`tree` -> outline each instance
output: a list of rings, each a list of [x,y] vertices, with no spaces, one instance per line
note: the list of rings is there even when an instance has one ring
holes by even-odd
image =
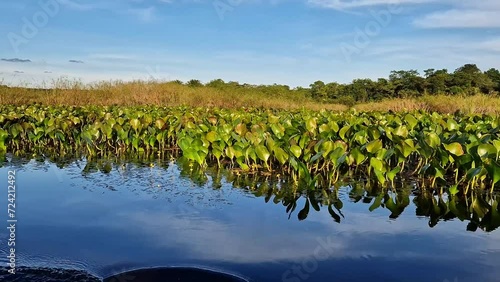
[[[325,99],[328,97],[327,93],[327,89],[325,83],[322,81],[317,81],[310,85],[311,91],[311,97],[313,97],[315,99]]]
[[[261,85],[257,87],[259,90],[267,95],[272,96],[279,96],[283,97],[288,96],[286,95],[290,93],[290,88],[288,85],[284,85],[275,84],[271,85]]]
[[[382,78],[379,78],[374,84],[374,90],[372,95],[369,96],[370,100],[380,100],[382,99],[394,97],[394,87],[390,81],[386,79]]]
[[[191,87],[200,87],[204,85],[200,82],[201,81],[194,79],[192,79],[190,80],[185,84]]]
[[[485,73],[492,82],[493,84],[493,90],[500,92],[500,72],[498,69],[492,68],[485,72]]]
[[[238,88],[242,87],[244,86],[239,83],[240,82],[233,81],[229,81],[227,84],[227,86]]]
[[[356,79],[351,83],[339,88],[339,98],[344,98],[349,97],[353,100],[357,102],[364,102],[368,101],[370,95],[374,90],[374,86],[373,88],[374,82],[369,79]]]
[[[426,69],[428,70],[424,70],[425,79],[426,78],[428,78],[435,74],[436,70],[435,72],[435,69]]]
[[[470,94],[474,94],[480,91],[484,93],[489,93],[493,89],[494,85],[491,79],[485,74],[474,64],[467,64],[455,70],[452,80],[452,85],[464,89],[466,93]]]
[[[356,101],[365,102],[367,102],[372,96],[376,95],[374,86],[375,82],[370,79],[357,79],[352,81],[352,92],[353,96]]]
[[[340,94],[339,90],[341,86],[341,85],[335,82],[333,82],[325,85],[327,96],[330,99],[336,99],[340,98]]]
[[[215,79],[206,84],[206,86],[216,88],[220,88],[218,89],[222,88],[226,86],[226,82],[225,84],[224,80],[220,79]]]
[[[425,71],[426,81],[425,80],[426,89],[427,93],[435,95],[436,94],[444,93],[448,91],[448,86],[447,86],[450,80],[450,74],[449,74],[447,69],[437,70],[437,71],[433,69],[430,69]]]
[[[185,84],[180,80],[172,80],[174,81],[170,81],[170,83],[181,85]]]
[[[419,75],[418,71],[414,70],[405,71],[402,70],[398,71],[392,71],[389,77],[390,82],[394,85],[394,89],[396,97],[408,96],[408,93],[412,93],[411,97],[412,96],[420,95],[424,93],[425,89],[425,79]],[[403,96],[402,93],[407,93]]]

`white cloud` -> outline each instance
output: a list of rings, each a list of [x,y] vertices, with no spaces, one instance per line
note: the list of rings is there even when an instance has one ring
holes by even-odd
[[[438,0],[308,0],[308,3],[321,7],[335,9],[339,10],[354,9],[358,8],[378,6],[385,5],[399,5],[420,4],[434,2]]]
[[[121,14],[127,14],[135,16],[138,19],[144,22],[150,22],[158,19],[156,12],[156,7],[152,5],[145,7],[143,0],[134,0],[118,1],[114,0],[94,1],[63,0],[56,0],[60,3],[65,7],[69,9],[81,11],[101,10],[105,10]],[[173,1],[165,0],[157,0],[158,3],[170,3]]]
[[[152,6],[145,8],[131,8],[126,10],[126,13],[133,15],[142,21],[146,22],[150,22],[154,21],[158,18],[156,14],[156,8]]]
[[[309,4],[320,7],[338,10],[355,10],[363,8],[370,8],[379,6],[390,5],[402,6],[407,5],[425,5],[435,11],[431,12],[415,19],[413,23],[416,27],[423,28],[500,28],[500,17],[497,16],[500,12],[500,1],[496,0],[484,0],[480,1],[460,0],[306,0]],[[442,5],[446,8],[438,10]]]
[[[500,12],[500,1],[494,0],[472,1],[459,0],[457,1],[451,1],[443,0],[442,3],[448,5],[450,8],[440,11],[436,11],[418,18],[413,22],[415,26],[422,28],[500,28],[500,17],[497,16]]]

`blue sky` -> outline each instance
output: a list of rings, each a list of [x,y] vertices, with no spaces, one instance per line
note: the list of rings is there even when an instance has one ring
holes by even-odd
[[[307,86],[315,80],[349,82],[355,78],[370,78],[387,77],[391,70],[410,69],[447,68],[451,71],[466,63],[475,63],[483,70],[500,67],[500,0],[243,0],[1,0],[0,5],[0,82],[15,84],[37,84],[63,77],[89,82],[99,80],[122,79],[188,80],[194,78],[206,82],[216,78],[258,84],[280,83],[295,86]]]

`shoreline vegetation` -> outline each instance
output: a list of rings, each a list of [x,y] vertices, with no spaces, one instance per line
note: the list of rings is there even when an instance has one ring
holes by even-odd
[[[425,75],[421,76],[417,71],[392,71],[388,79],[382,78],[375,81],[368,79],[355,79],[351,84],[327,83],[317,80],[307,88],[301,87],[292,88],[286,85],[260,85],[242,84],[238,82],[226,82],[220,79],[216,79],[204,84],[198,80],[183,81],[134,81],[130,82],[116,81],[101,82],[90,84],[64,79],[53,81],[49,86],[41,88],[13,87],[0,84],[0,105],[27,105],[31,104],[81,106],[93,105],[98,106],[167,106],[212,107],[232,109],[239,108],[261,108],[291,110],[296,109],[343,111],[353,109],[364,112],[375,111],[390,111],[399,112],[421,110],[428,112],[474,114],[500,114],[500,73],[496,68],[483,72],[475,65],[467,64],[450,73],[446,70],[425,69]]]
[[[350,84],[314,82],[309,88],[291,88],[285,85],[253,85],[217,80],[204,84],[197,80],[164,82],[152,81],[84,83],[60,79],[44,89],[0,86],[0,157],[6,153],[42,155],[44,151],[54,150],[61,156],[67,156],[71,152],[80,152],[90,159],[99,156],[132,154],[161,155],[170,150],[177,151],[193,165],[205,169],[211,164],[246,174],[277,174],[293,179],[294,184],[314,190],[331,187],[341,176],[352,175],[374,181],[384,187],[394,187],[395,183],[404,179],[417,179],[421,188],[467,194],[476,189],[493,193],[500,180],[500,71],[493,69],[483,73],[474,65],[465,65],[454,72],[427,70],[425,79],[415,71],[393,71],[388,80],[355,80]]]
[[[500,119],[497,115],[431,114],[420,111],[405,113],[385,112],[340,112],[303,110],[239,109],[229,109],[181,107],[66,106],[25,105],[21,106],[1,105],[0,110],[0,156],[10,153],[43,156],[52,150],[62,157],[78,152],[90,158],[131,154],[161,155],[176,150],[194,166],[199,166],[202,171],[212,164],[244,174],[280,175],[307,189],[328,189],[342,177],[346,175],[373,180],[384,187],[394,187],[395,183],[405,179],[417,179],[422,189],[427,188],[442,191],[447,190],[453,195],[461,192],[466,194],[475,189],[493,192],[500,181]]]

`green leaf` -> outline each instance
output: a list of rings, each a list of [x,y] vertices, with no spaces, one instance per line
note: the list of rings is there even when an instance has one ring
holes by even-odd
[[[131,127],[135,130],[137,130],[138,129],[140,125],[140,121],[137,119],[131,119],[129,123],[130,123]]]
[[[459,129],[459,125],[458,124],[454,119],[450,118],[447,122],[447,126],[449,131],[455,131]]]
[[[334,121],[330,121],[329,124],[329,128],[333,131],[337,133],[339,131],[339,127],[337,123]]]
[[[310,162],[315,162],[321,158],[323,156],[324,152],[322,151],[319,152],[310,159]]]
[[[322,124],[319,128],[319,132],[320,134],[324,132],[328,132],[330,129],[328,125],[329,124]]]
[[[277,147],[274,151],[276,159],[283,165],[284,164],[288,161],[289,157],[289,156],[282,148]]]
[[[0,128],[0,142],[4,142],[8,137],[9,136],[8,132]]]
[[[439,137],[436,133],[432,132],[430,133],[426,133],[425,140],[425,141],[430,147],[434,149],[438,148],[441,144],[441,141]]]
[[[231,146],[230,146],[225,149],[225,153],[228,158],[232,160],[233,158],[234,160],[235,155],[235,151],[233,147]]]
[[[351,154],[354,158],[354,161],[355,159],[357,165],[360,165],[366,158],[366,156],[362,154],[360,150],[358,148],[354,148],[351,152]]]
[[[246,126],[244,124],[240,123],[237,125],[236,126],[234,130],[237,134],[241,136],[245,136],[245,135],[247,132],[248,131]]]
[[[466,176],[467,180],[470,181],[475,177],[480,174],[480,173],[482,169],[482,167],[477,167],[479,168],[472,168],[467,171]]]
[[[412,129],[418,124],[418,120],[412,115],[411,114],[407,114],[405,117],[405,121],[407,122],[410,127],[410,129]]]
[[[386,170],[383,162],[380,160],[376,158],[371,158],[370,161],[370,166],[375,169],[381,172],[386,172]]]
[[[393,133],[395,135],[405,138],[407,137],[409,133],[407,128],[404,126],[400,126],[394,130]]]
[[[492,141],[495,148],[496,148],[497,152],[500,152],[500,140],[494,140]]]
[[[401,167],[398,166],[387,173],[387,177],[388,177],[390,181],[394,181],[395,176],[401,171]]]
[[[490,176],[493,181],[493,185],[500,181],[500,165],[495,161],[491,161],[490,163],[486,165],[486,170],[488,171],[488,175]]]
[[[268,122],[271,124],[277,124],[279,121],[279,117],[272,115],[270,115],[268,119]]]
[[[455,195],[459,192],[458,185],[452,185],[451,187],[450,185],[449,191],[450,195],[454,196]]]
[[[245,171],[249,171],[250,169],[250,167],[244,162],[244,158],[242,157],[238,158],[237,157],[237,162],[242,170]]]
[[[316,118],[311,118],[306,121],[306,128],[309,132],[314,133],[317,127]]]
[[[206,139],[211,143],[212,143],[218,140],[218,137],[216,132],[215,131],[211,131],[206,134]]]
[[[478,146],[477,151],[478,155],[482,158],[489,157],[487,156],[493,155],[491,156],[496,156],[497,152],[497,150],[494,145],[488,144],[482,144]]]
[[[460,156],[464,155],[464,151],[462,147],[459,143],[455,142],[454,143],[448,144],[444,144],[445,149],[452,154],[456,156]]]
[[[214,149],[216,148],[212,149],[212,153],[216,158],[218,160],[220,159],[222,155],[222,151],[218,149]]]
[[[166,124],[164,120],[160,119],[158,119],[155,121],[155,125],[158,129],[162,130],[164,129]]]
[[[381,193],[375,198],[375,200],[371,206],[369,207],[369,211],[372,212],[378,208],[379,208],[381,204],[383,199],[384,199],[384,195],[385,194]]]
[[[334,144],[335,146],[334,142],[330,141],[326,141],[321,144],[321,151],[325,152],[324,153],[324,155],[326,155],[334,149]]]
[[[381,185],[385,185],[386,180],[385,176],[383,172],[376,169],[375,168],[374,172],[378,180]]]
[[[20,133],[24,131],[24,130],[20,124],[16,123],[14,124],[10,127],[10,131],[13,139],[17,137]]]
[[[366,145],[366,148],[369,153],[375,153],[381,149],[382,149],[383,145],[381,140],[374,140]]]
[[[341,139],[346,140],[346,137],[345,136],[348,131],[349,131],[350,127],[351,126],[347,126],[347,125],[343,127],[342,127],[339,132],[339,137],[340,135]]]
[[[298,158],[299,158],[302,153],[302,149],[298,146],[296,145],[292,145],[290,148],[290,150],[295,157]]]
[[[270,154],[268,150],[265,146],[261,145],[257,145],[259,146],[256,146],[255,151],[257,155],[262,161],[267,162],[270,156]]]
[[[283,137],[285,130],[283,126],[279,124],[271,124],[270,126],[273,132],[276,136],[277,137],[281,139]]]

